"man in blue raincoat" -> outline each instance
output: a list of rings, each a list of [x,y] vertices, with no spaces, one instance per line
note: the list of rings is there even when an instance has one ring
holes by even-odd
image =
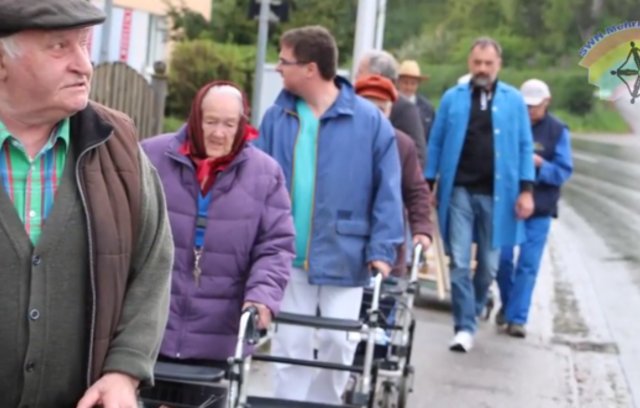
[[[497,273],[501,246],[519,244],[524,238],[524,220],[532,214],[534,208],[533,197],[534,166],[532,133],[527,108],[519,90],[496,79],[501,66],[501,47],[494,39],[483,37],[476,40],[470,49],[468,64],[471,80],[467,83],[462,83],[446,91],[443,97],[430,135],[425,177],[433,187],[437,180],[437,199],[440,228],[451,263],[451,292],[455,335],[450,345],[451,351],[467,352],[472,349],[477,317],[484,308],[488,290]],[[474,239],[477,244],[477,267],[472,277],[471,267],[471,246]]]

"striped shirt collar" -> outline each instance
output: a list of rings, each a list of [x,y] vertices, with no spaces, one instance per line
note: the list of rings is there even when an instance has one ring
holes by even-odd
[[[67,152],[70,144],[70,121],[68,117],[59,122],[53,130],[49,139],[46,145],[44,149],[53,147],[57,141],[62,141]],[[0,149],[4,147],[5,142],[11,138],[14,138],[8,130],[2,121],[0,121]]]

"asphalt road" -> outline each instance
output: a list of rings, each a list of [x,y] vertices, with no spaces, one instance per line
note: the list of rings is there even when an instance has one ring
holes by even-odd
[[[559,218],[553,226],[537,285],[526,339],[513,339],[498,330],[492,321],[481,323],[473,352],[463,355],[449,352],[447,346],[452,334],[452,322],[449,310],[435,305],[424,297],[415,311],[418,322],[414,347],[416,371],[415,389],[408,404],[411,408],[453,407],[503,407],[507,408],[578,407],[599,408],[640,406],[640,320],[636,317],[640,308],[640,146],[640,136],[585,136],[574,140],[576,173],[566,187]],[[270,367],[256,364],[252,384],[252,393],[270,395]]]
[[[640,136],[602,136],[574,138],[575,175],[566,187],[559,220],[554,224],[536,290],[528,337],[524,340],[508,338],[489,322],[480,327],[475,349],[468,356],[447,352],[446,343],[452,334],[450,314],[429,308],[418,309],[417,364],[417,388],[411,400],[411,407],[635,407],[640,401],[640,322],[637,318],[640,302]]]

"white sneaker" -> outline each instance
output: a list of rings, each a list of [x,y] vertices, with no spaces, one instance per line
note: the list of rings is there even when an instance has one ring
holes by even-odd
[[[470,332],[464,331],[458,331],[451,342],[449,347],[451,351],[461,352],[465,353],[470,351],[473,346],[473,336]]]

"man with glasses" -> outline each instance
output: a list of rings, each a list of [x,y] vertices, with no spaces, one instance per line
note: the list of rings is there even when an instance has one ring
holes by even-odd
[[[327,30],[318,26],[309,26],[286,31],[280,40],[281,51],[277,69],[283,79],[284,89],[264,116],[257,145],[276,159],[282,166],[291,195],[296,238],[296,255],[290,280],[281,305],[281,311],[302,314],[344,319],[358,319],[364,286],[369,283],[372,268],[387,276],[396,258],[396,247],[403,241],[403,224],[400,165],[394,132],[389,122],[374,105],[357,96],[347,80],[336,75],[338,54],[335,40]],[[276,398],[338,404],[348,380],[348,373],[330,370],[317,370],[300,366],[278,365],[276,369]],[[314,329],[281,324],[276,333],[272,347],[273,355],[298,359],[312,359],[314,347]],[[320,330],[317,337],[318,360],[347,365],[352,363],[357,343],[348,341],[345,332]]]

